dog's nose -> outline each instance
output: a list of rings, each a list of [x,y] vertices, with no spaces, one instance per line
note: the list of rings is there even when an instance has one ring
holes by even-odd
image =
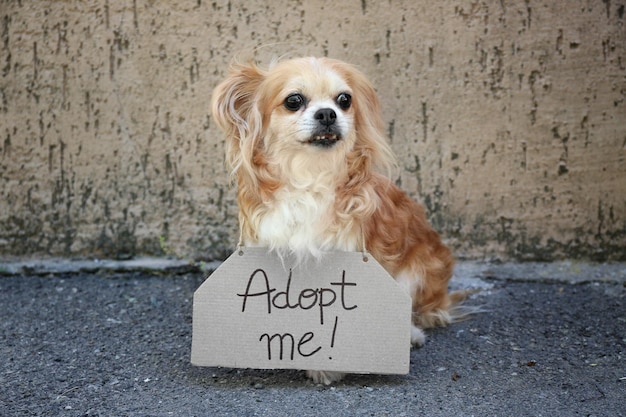
[[[336,120],[336,114],[334,110],[329,108],[324,108],[319,110],[315,113],[314,117],[318,122],[324,126],[329,126],[334,124]]]

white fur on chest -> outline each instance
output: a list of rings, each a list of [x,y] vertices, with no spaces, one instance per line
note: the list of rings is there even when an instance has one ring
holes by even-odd
[[[269,204],[260,219],[258,233],[258,244],[280,252],[289,252],[301,257],[311,256],[318,257],[322,251],[337,250],[351,251],[357,249],[357,239],[353,234],[338,224],[334,210],[334,192],[317,192],[306,190],[291,190],[281,189],[276,195],[276,199]]]

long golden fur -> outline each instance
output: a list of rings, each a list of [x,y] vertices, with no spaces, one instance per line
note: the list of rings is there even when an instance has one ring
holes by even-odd
[[[417,345],[425,343],[422,329],[450,323],[454,318],[452,306],[461,296],[447,293],[454,262],[451,253],[428,223],[423,207],[411,199],[390,181],[385,174],[393,164],[393,155],[385,137],[379,102],[373,87],[363,74],[352,66],[338,60],[308,57],[278,62],[265,71],[253,64],[232,64],[228,77],[214,91],[211,107],[214,120],[227,136],[227,159],[237,180],[240,228],[245,245],[266,246],[281,253],[290,252],[302,257],[317,256],[324,250],[368,250],[396,280],[409,291],[413,301],[413,320],[412,342]],[[340,374],[325,372],[308,372],[315,381],[329,383],[340,378]]]

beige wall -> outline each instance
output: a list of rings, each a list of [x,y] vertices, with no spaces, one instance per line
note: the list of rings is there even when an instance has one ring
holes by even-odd
[[[209,96],[235,53],[264,45],[252,54],[265,63],[274,55],[327,55],[352,62],[368,74],[380,93],[390,138],[399,160],[398,183],[408,192],[426,203],[431,219],[461,256],[530,259],[562,258],[626,259],[626,1],[523,0],[477,1],[355,1],[142,0],[42,1],[0,1],[0,256],[122,256],[166,253],[195,258],[221,257],[230,252],[237,238],[236,208],[223,161],[223,141],[208,114]]]

